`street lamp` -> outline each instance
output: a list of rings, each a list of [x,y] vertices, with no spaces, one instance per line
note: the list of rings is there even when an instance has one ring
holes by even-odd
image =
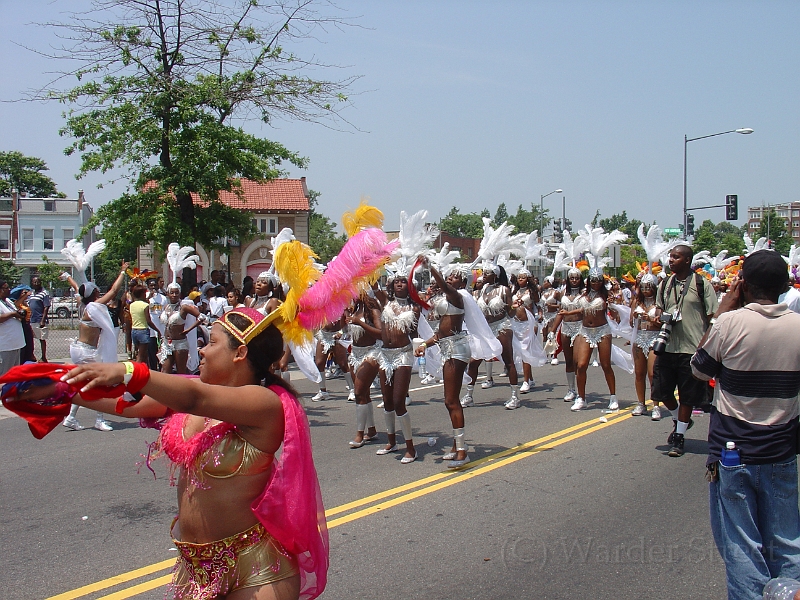
[[[543,223],[543,200],[548,196],[557,193],[563,193],[563,189],[557,189],[545,194],[540,196],[540,229],[539,231],[541,240],[544,241],[543,228],[544,228]]]
[[[684,139],[684,173],[683,208],[683,218],[684,236],[686,237],[688,229],[687,217],[688,213],[687,208],[687,146],[689,142],[732,133],[746,134],[750,134],[755,131],[751,128],[741,128],[737,129],[713,134],[692,138],[688,138],[685,134]]]

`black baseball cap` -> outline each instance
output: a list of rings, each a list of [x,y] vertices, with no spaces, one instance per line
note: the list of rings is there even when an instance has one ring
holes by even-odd
[[[788,281],[788,269],[786,261],[779,253],[773,250],[764,249],[751,253],[744,259],[742,267],[742,277],[749,284],[764,289],[778,289]]]

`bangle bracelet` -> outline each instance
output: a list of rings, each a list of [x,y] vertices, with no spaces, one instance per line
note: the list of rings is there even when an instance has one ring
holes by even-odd
[[[123,377],[123,384],[127,386],[130,382],[134,372],[134,366],[133,362],[128,361],[123,363],[125,366],[125,373]]]
[[[150,378],[150,371],[145,363],[135,362],[137,363],[133,363],[133,373],[129,383],[126,386],[128,392],[135,394],[140,391],[148,382]]]

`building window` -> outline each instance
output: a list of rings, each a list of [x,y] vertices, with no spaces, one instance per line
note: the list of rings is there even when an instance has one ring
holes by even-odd
[[[10,229],[6,228],[4,229],[0,229],[0,250],[8,251],[10,248]]]
[[[800,216],[800,210],[793,210],[792,212],[792,216]]]
[[[750,223],[749,225],[750,229],[758,229],[760,225],[759,223]]]
[[[23,229],[22,234],[21,247],[22,251],[33,251],[34,233],[34,229]]]
[[[62,230],[63,244],[62,248],[65,248],[67,246],[67,242],[74,238],[74,228],[63,228]]]
[[[47,212],[54,212],[55,210],[55,201],[53,200],[44,200],[43,205],[44,203],[44,211]]]
[[[54,229],[43,229],[43,250],[48,251],[54,250]]]
[[[778,217],[782,217],[784,218],[788,217],[788,211],[786,210],[777,210],[776,213]]]
[[[253,224],[260,233],[265,234],[277,234],[277,218],[261,218],[259,219],[252,219]]]
[[[761,216],[759,211],[751,211],[750,214],[750,218],[753,219],[757,219]]]

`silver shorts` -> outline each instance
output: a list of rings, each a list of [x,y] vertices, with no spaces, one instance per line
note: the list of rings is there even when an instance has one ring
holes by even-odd
[[[588,327],[581,325],[579,332],[589,344],[591,348],[596,348],[603,337],[612,335],[611,327],[606,323],[598,327]]]
[[[499,336],[503,332],[512,328],[512,322],[507,316],[497,321],[489,323],[492,332],[495,337]]]
[[[369,359],[376,363],[376,365],[379,364],[380,347],[377,345],[382,343],[377,341],[375,345],[360,347],[362,346],[351,345],[351,351],[348,357],[348,363],[352,368],[354,376],[361,365],[365,360]]]
[[[335,336],[340,332],[330,332],[322,330],[318,330],[314,335],[315,339],[322,344],[322,348],[323,354],[328,354],[335,345],[337,340],[336,341]]]
[[[379,367],[385,372],[387,383],[391,383],[392,377],[395,370],[402,367],[411,367],[414,362],[414,358],[412,344],[399,348],[380,348],[379,361]]]
[[[70,359],[73,364],[77,365],[98,362],[98,351],[97,347],[88,344],[80,341],[75,340],[70,343]]]
[[[543,327],[547,326],[554,320],[558,313],[556,312],[542,312],[542,323]]]
[[[636,338],[636,345],[641,349],[644,354],[645,358],[647,358],[652,347],[659,333],[659,330],[638,330]]]
[[[561,326],[561,334],[565,336],[570,340],[569,344],[571,348],[574,339],[578,334],[582,325],[581,321],[571,321],[573,322],[562,321]]]
[[[458,360],[465,363],[469,363],[471,359],[471,350],[469,340],[469,334],[466,332],[461,332],[450,336],[438,339],[441,357],[443,362],[451,359]]]

